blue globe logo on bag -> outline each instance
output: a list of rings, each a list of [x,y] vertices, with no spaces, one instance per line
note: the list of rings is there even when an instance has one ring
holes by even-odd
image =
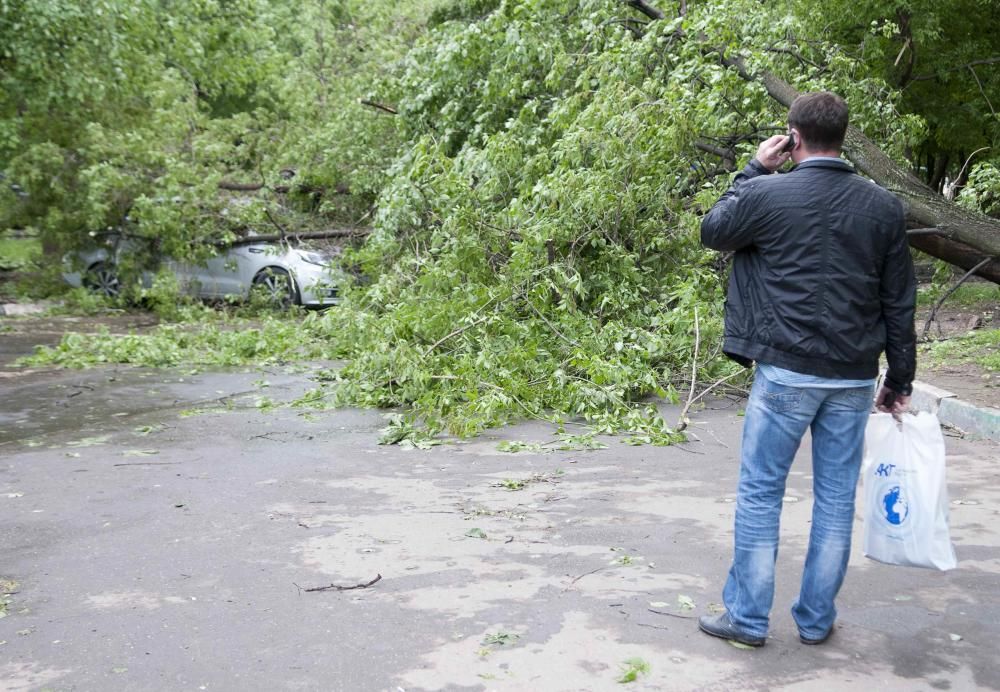
[[[882,501],[883,513],[887,521],[894,526],[899,526],[906,520],[909,510],[908,503],[899,485],[888,488],[882,497]]]

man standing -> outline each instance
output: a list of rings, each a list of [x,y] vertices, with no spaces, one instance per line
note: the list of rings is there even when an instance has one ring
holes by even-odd
[[[858,175],[840,156],[848,122],[848,105],[833,92],[803,94],[794,101],[788,113],[789,135],[769,137],[702,222],[701,237],[707,248],[735,252],[726,303],[724,353],[745,366],[758,363],[743,430],[739,486],[736,507],[734,556],[723,594],[726,612],[699,619],[700,628],[708,634],[752,646],[765,644],[773,595],[781,509],[787,475],[805,431],[811,429],[815,504],[800,593],[791,610],[803,644],[822,644],[831,634],[836,614],[834,600],[842,584],[850,552],[855,496],[866,426],[882,351],[886,353],[889,369],[875,403],[880,410],[898,413],[907,408],[915,366],[915,280],[907,243],[902,205],[887,191]],[[786,175],[770,175],[790,158],[797,165]]]

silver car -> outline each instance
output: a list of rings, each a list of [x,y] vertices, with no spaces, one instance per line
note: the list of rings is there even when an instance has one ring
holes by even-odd
[[[328,253],[277,242],[247,242],[229,247],[201,263],[184,262],[168,258],[162,259],[162,265],[176,276],[183,293],[202,299],[249,298],[252,291],[277,306],[301,305],[318,307],[334,305],[339,302],[337,286],[340,282],[333,256]],[[119,296],[122,286],[117,267],[118,261],[124,254],[136,251],[138,241],[112,236],[103,246],[68,257],[69,268],[62,276],[72,286],[84,286],[110,297]],[[142,271],[140,280],[145,287],[153,286],[154,272]]]

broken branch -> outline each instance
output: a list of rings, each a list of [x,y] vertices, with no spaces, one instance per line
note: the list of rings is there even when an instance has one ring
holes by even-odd
[[[399,112],[393,107],[366,99],[360,99],[359,103],[396,116]]]
[[[262,242],[275,242],[291,238],[297,240],[354,237],[363,237],[371,233],[370,229],[363,228],[361,229],[335,229],[324,231],[297,233],[292,233],[285,235],[276,234],[247,236],[226,242],[217,242],[213,244],[219,247],[225,247]]]
[[[630,6],[652,19],[656,20],[665,18],[665,14],[657,8],[650,5],[644,0],[624,0],[625,4]]]
[[[359,589],[370,587],[382,579],[382,574],[377,574],[375,578],[368,582],[358,584],[349,586],[344,586],[332,584],[326,586],[307,588],[303,590],[306,592],[333,591],[343,591]]]
[[[988,257],[971,269],[965,274],[946,292],[941,297],[933,307],[924,325],[920,339],[926,339],[928,332],[936,314],[947,298],[951,296],[961,285],[980,269],[993,260],[993,258]]]

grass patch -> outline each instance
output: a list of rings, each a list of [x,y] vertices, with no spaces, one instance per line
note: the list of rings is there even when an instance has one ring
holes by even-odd
[[[0,236],[0,271],[15,271],[27,268],[41,258],[42,252],[41,243],[37,237],[28,236],[22,237],[14,237]]]
[[[944,305],[970,307],[983,305],[991,307],[1000,304],[1000,285],[986,282],[966,283],[958,287],[945,301]],[[933,306],[948,287],[936,286],[919,290],[917,297],[917,306],[929,307]]]
[[[922,353],[934,364],[939,364],[946,361],[973,363],[980,366],[989,371],[1000,371],[1000,329],[986,329],[938,342],[933,342],[922,347]]]

